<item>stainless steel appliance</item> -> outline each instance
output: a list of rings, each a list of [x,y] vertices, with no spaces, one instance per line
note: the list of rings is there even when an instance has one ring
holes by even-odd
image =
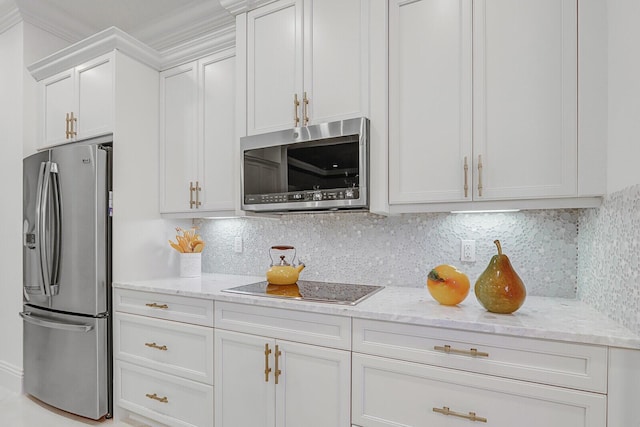
[[[75,144],[37,153],[23,160],[23,310],[20,314],[24,326],[23,347],[25,392],[48,404],[69,412],[94,419],[112,415],[111,317],[111,220],[110,209],[111,187],[111,150],[109,146],[94,144]]]
[[[245,137],[241,138],[242,164],[242,209],[248,211],[269,212],[309,211],[368,208],[368,166],[369,122],[367,118],[358,118]]]
[[[248,295],[291,299],[307,301],[347,305],[355,305],[384,288],[384,286],[335,283],[312,281],[304,281],[300,280],[296,284],[290,285],[273,285],[265,281],[222,290],[224,292],[243,294]]]

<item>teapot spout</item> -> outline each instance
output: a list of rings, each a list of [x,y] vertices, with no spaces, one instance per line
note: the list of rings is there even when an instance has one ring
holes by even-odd
[[[295,267],[298,273],[299,273],[305,268],[305,264],[301,262],[300,262],[297,267]]]

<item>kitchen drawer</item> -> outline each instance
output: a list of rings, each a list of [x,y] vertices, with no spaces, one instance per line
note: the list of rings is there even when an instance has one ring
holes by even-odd
[[[472,413],[486,421],[476,418],[477,424],[495,427],[523,427],[558,426],[567,427],[602,427],[606,425],[606,396],[601,394],[561,388],[501,378],[367,355],[353,354],[352,421],[360,427],[414,426],[436,426],[461,427],[471,425]],[[461,416],[439,413],[446,408]]]
[[[114,394],[115,402],[118,406],[169,426],[184,427],[213,427],[214,423],[213,398],[213,386],[192,381],[117,360],[115,366],[115,385]]]
[[[114,356],[118,359],[134,363],[193,380],[213,385],[213,328],[193,325],[117,312],[114,317]]]
[[[353,319],[353,351],[363,353],[493,375],[498,376],[603,393],[607,392],[607,347],[600,346],[470,332],[441,328],[359,319]],[[477,354],[473,356],[473,349],[477,350]],[[446,345],[451,350],[448,354]]]
[[[200,325],[205,326],[213,327],[213,300],[201,299],[165,294],[114,288],[113,307],[114,311],[124,312]]]
[[[351,318],[347,317],[265,307],[258,306],[223,302],[217,301],[215,308],[215,320],[216,328],[258,335],[267,337],[347,350],[351,350]]]

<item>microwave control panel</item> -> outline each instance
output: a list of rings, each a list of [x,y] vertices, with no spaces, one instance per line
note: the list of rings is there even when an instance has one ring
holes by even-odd
[[[359,188],[354,187],[343,189],[314,190],[282,193],[258,194],[245,195],[245,204],[267,204],[278,203],[307,202],[333,200],[342,200],[357,199],[360,197],[359,192]]]

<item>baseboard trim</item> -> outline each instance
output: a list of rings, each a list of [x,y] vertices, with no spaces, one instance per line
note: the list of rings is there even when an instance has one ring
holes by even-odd
[[[20,368],[7,362],[0,360],[0,386],[5,388],[13,392],[18,393],[23,393],[23,376],[24,378],[23,370]]]

